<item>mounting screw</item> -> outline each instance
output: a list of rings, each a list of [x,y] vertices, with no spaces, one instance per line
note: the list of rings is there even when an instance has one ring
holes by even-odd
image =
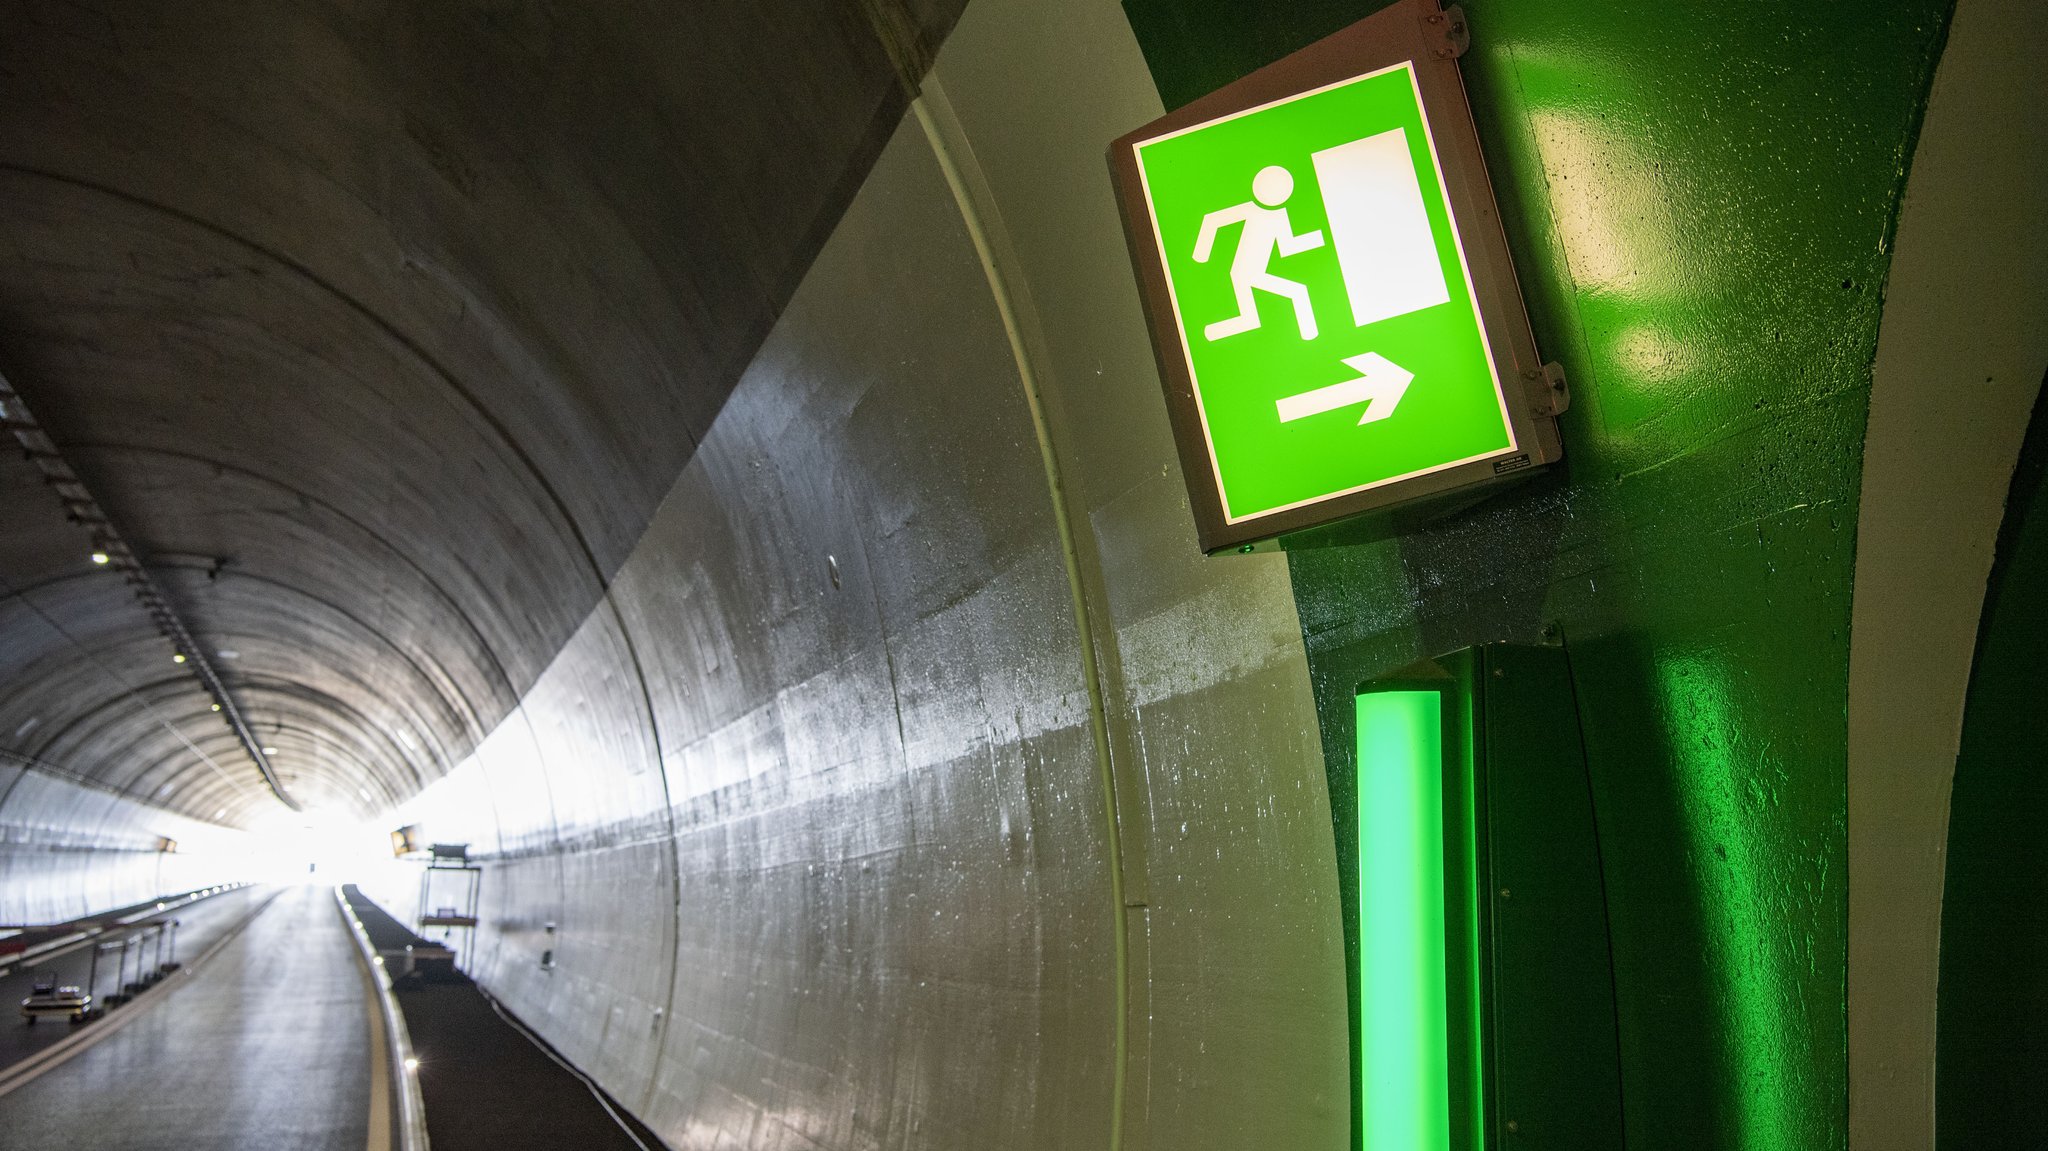
[[[1436,59],[1449,61],[1463,55],[1469,47],[1470,38],[1463,11],[1456,3],[1445,6],[1440,12],[1426,14],[1421,18],[1425,39],[1440,44],[1431,52]]]

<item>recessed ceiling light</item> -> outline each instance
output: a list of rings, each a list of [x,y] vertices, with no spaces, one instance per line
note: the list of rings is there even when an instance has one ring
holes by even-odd
[[[267,746],[262,748],[263,753],[266,755],[273,755],[277,754],[277,748]]]
[[[100,551],[96,551],[91,554],[91,561],[97,565],[102,565],[106,564],[110,561],[110,557],[106,552]]]
[[[222,709],[220,704],[216,703],[211,705],[211,711],[216,712],[220,712]]]
[[[182,664],[186,662],[186,656],[182,653],[175,653],[173,657],[173,663]]]

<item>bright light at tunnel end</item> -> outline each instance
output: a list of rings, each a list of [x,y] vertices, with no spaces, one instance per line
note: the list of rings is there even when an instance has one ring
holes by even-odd
[[[378,825],[361,822],[355,815],[317,809],[297,813],[280,808],[254,821],[245,840],[248,856],[246,873],[264,882],[330,885],[363,881],[387,863],[390,854],[387,837]]]

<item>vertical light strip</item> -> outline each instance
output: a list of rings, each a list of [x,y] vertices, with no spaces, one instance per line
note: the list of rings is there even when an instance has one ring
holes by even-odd
[[[1361,1083],[1362,1151],[1449,1151],[1449,1105],[1446,990],[1441,698],[1439,692],[1394,690],[1359,694],[1356,698],[1360,964],[1360,1036],[1356,1064]]]

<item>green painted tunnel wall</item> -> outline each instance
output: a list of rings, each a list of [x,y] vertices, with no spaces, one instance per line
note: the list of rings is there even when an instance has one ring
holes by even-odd
[[[1469,644],[1561,634],[1570,648],[1596,800],[1613,937],[1626,1127],[1630,1147],[1815,1151],[1846,1145],[1846,716],[1850,597],[1863,432],[1891,238],[1916,131],[1951,6],[1946,0],[1800,7],[1477,0],[1466,5],[1474,42],[1462,64],[1540,345],[1571,377],[1565,468],[1466,514],[1398,539],[1289,555],[1329,755],[1349,754],[1341,723],[1357,681]],[[1125,0],[1165,105],[1175,107],[1370,13],[1375,4]]]
[[[1953,784],[1942,916],[1936,1074],[1937,1146],[1944,1151],[1982,1151],[2039,1146],[2048,1123],[2048,899],[2048,854],[2041,846],[2041,829],[2048,812],[2048,726],[2044,726],[2040,654],[2048,642],[2048,424],[2048,405],[2037,404],[2013,481],[1986,598]]]

